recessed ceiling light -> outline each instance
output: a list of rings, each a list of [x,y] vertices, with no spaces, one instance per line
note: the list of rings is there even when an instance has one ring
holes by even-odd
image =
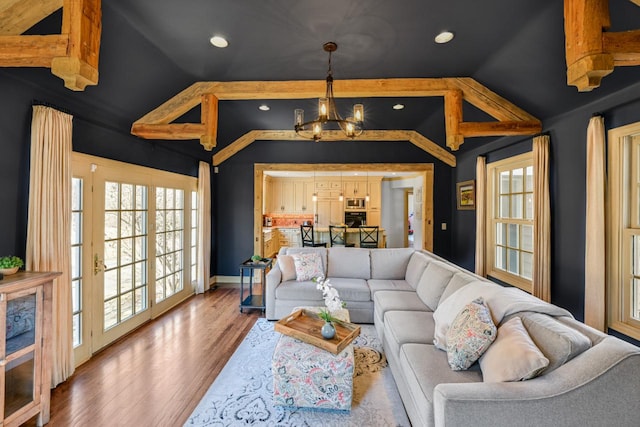
[[[263,105],[258,106],[259,110],[264,111],[269,111],[270,109],[271,108],[267,105],[263,104]]]
[[[402,104],[399,103],[392,106],[394,107],[391,107],[395,110],[400,110],[404,109],[405,106]]]
[[[454,34],[451,32],[447,31],[443,31],[434,38],[435,42],[441,44],[446,43],[450,41],[454,38]]]
[[[213,36],[210,40],[211,44],[219,48],[224,48],[228,46],[228,42],[224,37],[220,36]]]

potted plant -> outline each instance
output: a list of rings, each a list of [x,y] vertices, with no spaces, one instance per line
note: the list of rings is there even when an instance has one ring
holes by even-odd
[[[24,264],[23,260],[19,257],[11,255],[5,256],[0,257],[0,272],[4,275],[10,275],[16,273]]]

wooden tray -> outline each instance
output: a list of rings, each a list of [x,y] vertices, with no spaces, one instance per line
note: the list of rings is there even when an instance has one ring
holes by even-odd
[[[360,334],[360,326],[348,322],[338,321],[332,321],[336,330],[336,335],[331,340],[323,339],[320,331],[325,321],[312,311],[304,309],[299,309],[288,316],[276,322],[274,330],[276,331],[316,346],[337,355]]]

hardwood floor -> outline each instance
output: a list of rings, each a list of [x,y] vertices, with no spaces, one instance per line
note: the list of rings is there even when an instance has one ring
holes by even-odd
[[[221,287],[201,295],[194,296],[166,314],[140,328],[96,355],[77,369],[72,377],[52,391],[50,426],[182,426],[199,402],[206,391],[255,322],[263,314],[258,310],[239,311],[239,289],[232,287]]]

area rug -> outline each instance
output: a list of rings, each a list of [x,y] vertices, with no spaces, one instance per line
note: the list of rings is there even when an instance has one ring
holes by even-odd
[[[352,409],[349,413],[289,408],[272,405],[273,381],[271,371],[271,357],[280,334],[274,331],[274,322],[259,318],[211,386],[184,426],[198,426],[311,426],[411,426],[405,411],[373,325],[361,325],[361,334],[354,342],[355,375]]]

